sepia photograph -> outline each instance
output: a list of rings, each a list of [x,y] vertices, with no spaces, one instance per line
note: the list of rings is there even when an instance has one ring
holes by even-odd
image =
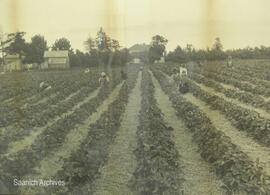
[[[270,194],[270,0],[249,1],[244,0],[63,0],[0,0],[0,195],[266,195]]]

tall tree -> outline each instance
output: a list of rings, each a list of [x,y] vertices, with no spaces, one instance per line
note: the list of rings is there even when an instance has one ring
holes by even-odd
[[[84,43],[85,47],[88,52],[90,52],[95,49],[97,49],[96,41],[91,37],[89,37]]]
[[[168,40],[164,38],[164,37],[160,35],[157,35],[152,37],[151,46],[149,50],[149,59],[152,64],[155,60],[159,60],[164,54],[166,50],[166,46],[168,42]]]
[[[213,46],[213,50],[222,51],[223,50],[223,46],[219,37],[216,37],[215,42]]]
[[[20,57],[24,55],[26,51],[27,47],[27,45],[24,38],[23,37],[25,34],[25,32],[15,32],[17,33],[12,33],[8,34],[8,39],[6,40],[7,46],[3,48],[4,52],[8,54],[19,54],[20,56]],[[2,46],[2,43],[1,44]],[[4,46],[4,43],[3,44]]]
[[[27,63],[42,63],[44,59],[43,60],[43,56],[46,49],[47,51],[47,42],[44,38],[44,37],[40,35],[36,35],[31,38],[31,43],[29,43],[27,48],[25,60],[23,60]]]
[[[52,50],[69,50],[71,49],[71,45],[69,40],[66,38],[59,38],[61,39],[57,39],[53,45],[52,48]]]
[[[118,40],[112,39],[111,46],[111,48],[115,51],[119,50],[120,49],[120,45]]]

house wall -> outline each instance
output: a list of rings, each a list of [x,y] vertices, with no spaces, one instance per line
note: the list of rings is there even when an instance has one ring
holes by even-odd
[[[20,59],[6,59],[6,64],[4,66],[4,71],[17,71],[22,70],[22,63]]]
[[[63,57],[59,58],[61,57],[58,58],[56,57],[54,58],[49,58],[45,60],[47,61],[44,61],[48,64],[48,68],[51,69],[63,69],[68,68],[70,67],[69,62],[69,58]]]

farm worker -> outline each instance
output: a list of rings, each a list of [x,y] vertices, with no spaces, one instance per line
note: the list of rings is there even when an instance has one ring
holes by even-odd
[[[232,56],[228,56],[227,63],[227,67],[232,67]]]
[[[140,71],[144,70],[143,69],[143,66],[140,66]]]
[[[51,86],[45,82],[41,82],[40,85],[40,89],[43,90],[47,90],[51,89]]]
[[[179,87],[180,79],[180,75],[176,67],[175,69],[174,67],[173,72],[173,73],[170,79],[170,82],[175,85],[176,85],[177,89]]]
[[[189,90],[189,84],[187,74],[187,70],[188,69],[185,68],[181,69],[180,76],[180,80],[179,91],[182,93],[187,93]]]
[[[187,77],[187,69],[183,67],[181,67],[179,68],[180,76],[186,75]]]
[[[100,77],[99,80],[100,86],[104,86],[105,83],[109,83],[109,79],[110,80],[108,76],[107,76],[105,72],[102,72]]]
[[[122,80],[126,80],[127,78],[127,77],[126,73],[122,70],[121,71],[121,76]]]

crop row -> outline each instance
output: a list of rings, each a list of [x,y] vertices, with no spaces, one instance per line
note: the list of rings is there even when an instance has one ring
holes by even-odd
[[[221,75],[216,73],[204,71],[201,71],[202,76],[203,75],[206,77],[211,78],[219,82],[227,84],[232,85],[235,87],[240,89],[241,90],[249,92],[256,94],[263,95],[261,96],[269,97],[270,95],[270,89],[263,86],[254,86],[248,83],[244,83],[236,79],[226,76]]]
[[[15,177],[20,178],[26,174],[29,174],[36,165],[46,156],[59,148],[63,143],[68,132],[89,117],[93,113],[97,110],[96,109],[108,96],[116,85],[120,83],[120,79],[114,79],[113,82],[112,87],[106,87],[102,88],[97,96],[88,102],[82,105],[72,114],[68,116],[57,121],[49,127],[44,130],[36,139],[34,143],[31,147],[23,150],[8,157],[3,156],[1,160],[1,166],[0,171],[6,170],[1,176],[3,181],[8,184],[11,184],[10,179]]]
[[[26,100],[30,97],[38,93],[39,91],[39,84],[44,81],[48,83],[48,84],[52,86],[52,89],[56,88],[60,85],[65,81],[68,82],[72,82],[71,78],[75,77],[80,78],[78,73],[76,72],[65,71],[61,72],[39,72],[23,73],[19,72],[6,75],[8,76],[1,82],[1,96],[0,100],[1,104],[4,100],[11,98],[13,98],[19,101]],[[47,94],[50,92],[48,91],[45,93]]]
[[[200,74],[208,78],[214,79],[215,81],[223,83],[230,85],[232,85],[237,88],[241,90],[255,94],[261,95],[265,97],[270,97],[270,89],[267,87],[263,85],[259,85],[255,86],[248,83],[244,83],[237,79],[235,79],[230,76],[225,76],[220,73],[217,73],[219,68],[217,67],[211,67],[198,69],[194,64],[190,63],[189,64],[188,68],[189,72],[192,72]],[[179,64],[156,64],[155,66],[157,67],[170,76],[173,72],[173,68],[178,67],[179,67]],[[226,70],[223,71],[226,72]]]
[[[60,92],[62,93],[59,93],[54,97],[48,99],[48,100],[38,104],[30,105],[26,107],[17,107],[15,102],[15,104],[12,110],[12,106],[4,105],[0,108],[1,109],[0,116],[0,121],[1,127],[5,127],[11,125],[12,125],[17,128],[28,128],[36,126],[44,125],[46,122],[50,113],[54,113],[56,109],[54,105],[55,105],[63,100],[69,95],[80,88],[78,85],[65,83],[65,84],[61,87],[65,89],[61,91],[59,87]],[[93,89],[97,87],[98,83],[95,77],[94,78],[89,81],[91,81],[88,86],[88,89]],[[47,112],[47,118],[44,114],[44,112]],[[88,92],[87,88],[85,91]]]
[[[209,94],[208,92],[203,90],[198,86],[190,81],[191,90],[194,95],[205,102],[210,105],[214,108],[219,110],[231,121],[234,126],[242,131],[246,131],[254,140],[263,145],[270,146],[270,120],[263,118],[255,111],[244,108],[233,103],[225,100],[221,97],[214,95]],[[226,96],[234,96],[234,93],[226,91]],[[195,80],[199,82],[203,81],[203,78],[198,78]],[[215,84],[210,84],[209,80],[206,80],[207,85],[213,85]],[[190,73],[191,77],[195,79],[194,73]],[[156,67],[154,68],[161,70],[166,68]],[[221,90],[220,86],[216,86],[217,90]],[[246,95],[240,96],[237,98],[246,97]],[[167,70],[168,73],[171,70]]]
[[[242,70],[240,71],[235,69],[231,69],[226,67],[218,67],[218,65],[217,64],[215,69],[210,69],[206,66],[203,70],[203,71],[207,71],[219,74],[224,76],[233,78],[237,80],[248,82],[249,82],[254,85],[258,86],[262,86],[266,88],[270,88],[270,82],[262,79],[258,79],[260,78],[260,73],[259,75],[254,73],[253,71],[246,70]]]
[[[205,85],[214,89],[218,92],[222,93],[227,97],[231,98],[236,99],[246,104],[252,105],[253,106],[257,108],[261,108],[265,110],[270,113],[270,102],[266,102],[261,96],[247,92],[244,92],[232,89],[227,89],[222,86],[222,85],[215,81],[207,78],[201,75],[194,73],[190,73],[189,75],[191,79],[197,82],[198,83],[202,83]]]
[[[90,125],[89,128],[88,135],[85,139],[80,145],[80,149],[72,153],[70,157],[64,160],[64,164],[61,171],[60,171],[54,176],[54,180],[64,180],[66,184],[64,188],[60,187],[56,187],[44,188],[47,194],[57,193],[61,193],[65,194],[69,193],[78,194],[92,194],[92,184],[94,180],[98,177],[99,173],[99,168],[103,166],[107,161],[109,149],[115,138],[116,133],[120,127],[121,119],[122,114],[124,113],[125,107],[128,101],[128,97],[131,91],[134,87],[138,71],[134,69],[134,72],[129,72],[127,81],[123,85],[119,92],[118,98],[111,104],[109,106],[108,110],[102,114],[100,118],[95,123]]]
[[[1,140],[0,143],[1,153],[5,152],[9,143],[12,142],[17,141],[28,135],[34,131],[39,127],[43,127],[49,124],[54,118],[63,114],[64,113],[66,113],[75,106],[81,101],[83,101],[93,90],[97,88],[97,83],[92,83],[92,86],[88,86],[90,87],[82,90],[77,94],[71,98],[67,101],[60,102],[57,106],[50,107],[46,109],[46,105],[41,105],[37,107],[31,111],[27,112],[25,112],[22,119],[20,120],[19,125],[13,124],[10,127],[6,128],[5,133],[2,133],[0,140]]]
[[[98,121],[94,124],[90,125],[88,135],[86,140],[81,144],[80,149],[72,154],[70,158],[66,159],[62,170],[58,173],[56,177],[66,181],[66,188],[64,189],[54,188],[56,189],[49,189],[53,191],[53,192],[61,190],[62,193],[73,192],[74,194],[74,190],[77,194],[90,193],[92,190],[91,185],[98,176],[100,167],[104,166],[107,161],[109,149],[115,138],[116,133],[120,126],[120,118],[123,113],[128,99],[127,84],[125,83],[119,93],[118,97],[109,107],[108,111],[104,112]]]
[[[203,90],[198,86],[190,81],[191,90],[194,95],[205,102],[210,105],[215,109],[220,110],[232,123],[235,127],[243,131],[245,131],[258,142],[263,145],[270,146],[270,120],[260,117],[258,113],[252,110],[247,109],[225,100],[221,97],[214,95],[209,94],[208,92]],[[157,66],[154,68],[161,70],[165,70],[166,68],[159,66],[158,68]],[[234,96],[234,94],[230,92],[226,92],[226,96]],[[216,86],[217,90],[221,90],[220,86]],[[203,77],[195,80],[199,80],[203,81]],[[206,84],[211,85],[208,79]],[[190,76],[194,79],[194,73]],[[171,71],[168,67],[167,73]],[[240,98],[241,96],[237,97]]]
[[[270,146],[270,120],[260,117],[258,113],[252,110],[247,109],[225,100],[221,97],[214,95],[209,94],[208,92],[203,90],[195,84],[191,82],[190,84],[192,93],[197,97],[205,102],[213,108],[221,111],[232,123],[235,127],[242,131],[246,131],[249,135],[253,137],[254,140],[263,145]]]
[[[269,64],[270,60],[233,60],[233,68],[228,68],[227,66],[227,62],[225,61],[217,61],[207,62],[204,67],[205,67],[208,69],[209,67],[213,69],[211,70],[226,71],[224,72],[229,71],[231,70],[242,75],[246,74],[252,78],[257,78],[257,79],[269,81],[270,80],[269,73],[270,73],[269,68]]]
[[[160,83],[161,87],[170,98],[178,114],[178,117],[182,118],[186,125],[194,134],[193,139],[198,145],[202,157],[213,166],[216,172],[217,176],[221,178],[225,184],[224,188],[231,194],[238,192],[245,192],[248,194],[270,194],[270,185],[266,182],[267,178],[262,172],[260,166],[250,161],[246,154],[241,151],[238,147],[231,143],[231,140],[223,133],[215,128],[208,117],[196,106],[189,102],[181,96],[174,94],[175,90],[163,74],[159,71],[153,69],[153,73]]]
[[[98,86],[97,77],[93,75],[88,86],[82,89],[74,96],[67,101],[61,101],[62,98],[58,99],[52,99],[39,105],[31,107],[23,112],[15,113],[11,111],[14,115],[21,114],[20,120],[15,123],[8,121],[10,125],[6,130],[6,134],[2,133],[0,145],[1,151],[0,153],[4,152],[8,144],[12,141],[16,141],[23,138],[34,130],[29,130],[31,129],[44,126],[49,124],[52,119],[63,114],[67,112],[75,106],[78,102],[82,101]],[[119,72],[112,72],[112,78],[120,77]],[[72,85],[70,90],[74,89],[75,86]],[[53,105],[57,103],[55,102],[60,102],[55,106]],[[52,105],[47,106],[48,102]],[[66,91],[68,91],[68,87]],[[64,99],[64,93],[63,96]]]
[[[138,194],[180,194],[181,188],[181,184],[183,183],[182,172],[179,162],[179,154],[171,137],[172,135],[172,128],[168,127],[164,121],[163,117],[160,110],[157,106],[156,100],[154,97],[154,86],[148,72],[143,72],[141,90],[142,88],[142,105],[139,118],[140,122],[137,133],[137,148],[134,152],[137,160],[137,167],[130,182],[129,181],[131,189]]]
[[[77,90],[78,88],[89,85],[89,82],[95,81],[97,79],[97,75],[93,73],[87,77],[83,75],[76,75],[70,74],[69,78],[63,77],[57,77],[54,81],[55,85],[51,90],[40,91],[39,87],[39,83],[33,81],[33,83],[29,83],[29,85],[34,85],[31,90],[26,93],[22,92],[18,95],[14,97],[9,101],[0,102],[0,112],[3,116],[0,117],[3,121],[5,117],[11,117],[15,115],[10,112],[14,111],[18,113],[23,112],[27,112],[27,110],[32,110],[39,105],[39,101],[43,99],[47,99],[52,100],[48,103],[52,103],[65,97],[64,95],[68,95]],[[15,91],[20,90],[26,86],[16,85],[10,87],[8,91]],[[43,104],[47,104],[46,100]],[[5,93],[2,90],[1,93]],[[95,79],[92,78],[95,77]]]
[[[109,148],[113,141],[116,133],[120,125],[120,117],[123,112],[127,98],[127,84],[125,83],[122,87],[119,94],[119,98],[110,105],[108,111],[103,113],[98,121],[94,124],[90,125],[88,135],[85,139],[81,145],[79,150],[73,153],[70,158],[64,160],[64,164],[61,171],[55,176],[54,180],[65,180],[65,186],[63,187],[56,186],[48,187],[42,189],[38,188],[33,190],[40,190],[38,191],[40,194],[41,190],[46,191],[46,194],[62,193],[63,194],[71,193],[80,194],[85,194],[90,193],[88,187],[94,180],[97,176],[99,172],[99,167],[103,166],[106,162],[108,154]]]

